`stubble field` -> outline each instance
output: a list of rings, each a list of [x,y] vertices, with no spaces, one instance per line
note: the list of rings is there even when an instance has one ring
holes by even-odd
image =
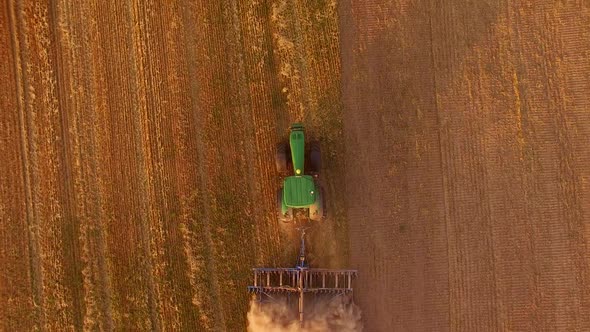
[[[312,136],[319,138],[326,150],[324,180],[334,218],[319,230],[332,238],[325,247],[334,255],[345,251],[346,241],[341,179],[334,177],[343,170],[340,112],[339,58],[336,9],[333,3],[239,2],[183,1],[170,5],[142,1],[90,2],[74,6],[66,1],[44,2],[3,1],[0,13],[1,90],[1,138],[0,261],[0,325],[2,330],[65,329],[136,330],[238,330],[245,329],[251,266],[294,264],[291,242],[280,234],[274,215],[274,199],[278,182],[273,163],[275,145],[293,121],[305,122]],[[345,255],[330,260],[333,266],[343,265]]]
[[[423,330],[590,330],[589,186],[590,168],[590,10],[587,3],[476,1],[465,4],[450,1],[414,3],[407,1],[179,1],[173,4],[145,1],[90,1],[74,5],[67,1],[3,1],[0,6],[0,241],[0,330],[156,330],[239,331],[245,329],[251,266],[293,266],[294,243],[280,229],[274,217],[276,188],[279,184],[273,161],[275,145],[293,121],[303,121],[312,137],[320,140],[324,153],[322,181],[328,197],[329,220],[314,229],[311,238],[312,263],[326,267],[351,267],[360,270],[354,295],[363,312],[366,331]]]

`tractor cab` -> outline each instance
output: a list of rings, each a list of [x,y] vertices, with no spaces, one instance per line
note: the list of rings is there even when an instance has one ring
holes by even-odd
[[[299,123],[295,123],[290,127],[289,143],[291,154],[291,159],[293,167],[293,172],[297,175],[304,175],[305,157],[305,137],[303,125]]]

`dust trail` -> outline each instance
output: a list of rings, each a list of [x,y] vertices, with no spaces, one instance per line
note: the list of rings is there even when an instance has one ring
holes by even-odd
[[[286,301],[280,302],[259,304],[259,302],[252,301],[250,305],[250,310],[247,315],[248,323],[248,332],[325,332],[329,331],[350,332],[359,332],[363,330],[361,318],[361,312],[358,306],[348,299],[340,297],[332,300],[325,300],[323,299],[310,302],[306,310],[306,319],[303,327],[300,326],[296,309],[286,303]]]

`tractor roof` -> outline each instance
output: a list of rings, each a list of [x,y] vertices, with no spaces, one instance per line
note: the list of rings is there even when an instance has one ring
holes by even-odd
[[[284,182],[284,199],[287,206],[298,208],[302,208],[307,207],[315,202],[317,194],[316,193],[316,188],[312,176],[306,175],[300,176],[291,176],[286,178]]]

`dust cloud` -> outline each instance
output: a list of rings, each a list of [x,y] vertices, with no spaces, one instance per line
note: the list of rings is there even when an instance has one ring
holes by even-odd
[[[286,301],[267,303],[262,304],[256,301],[251,301],[250,310],[247,315],[248,323],[248,332],[327,332],[331,331],[346,332],[359,332],[363,330],[361,318],[361,312],[358,306],[348,299],[339,297],[331,300],[318,299],[311,302],[306,303],[305,320],[303,327],[300,326],[297,310],[293,305],[289,306]]]

